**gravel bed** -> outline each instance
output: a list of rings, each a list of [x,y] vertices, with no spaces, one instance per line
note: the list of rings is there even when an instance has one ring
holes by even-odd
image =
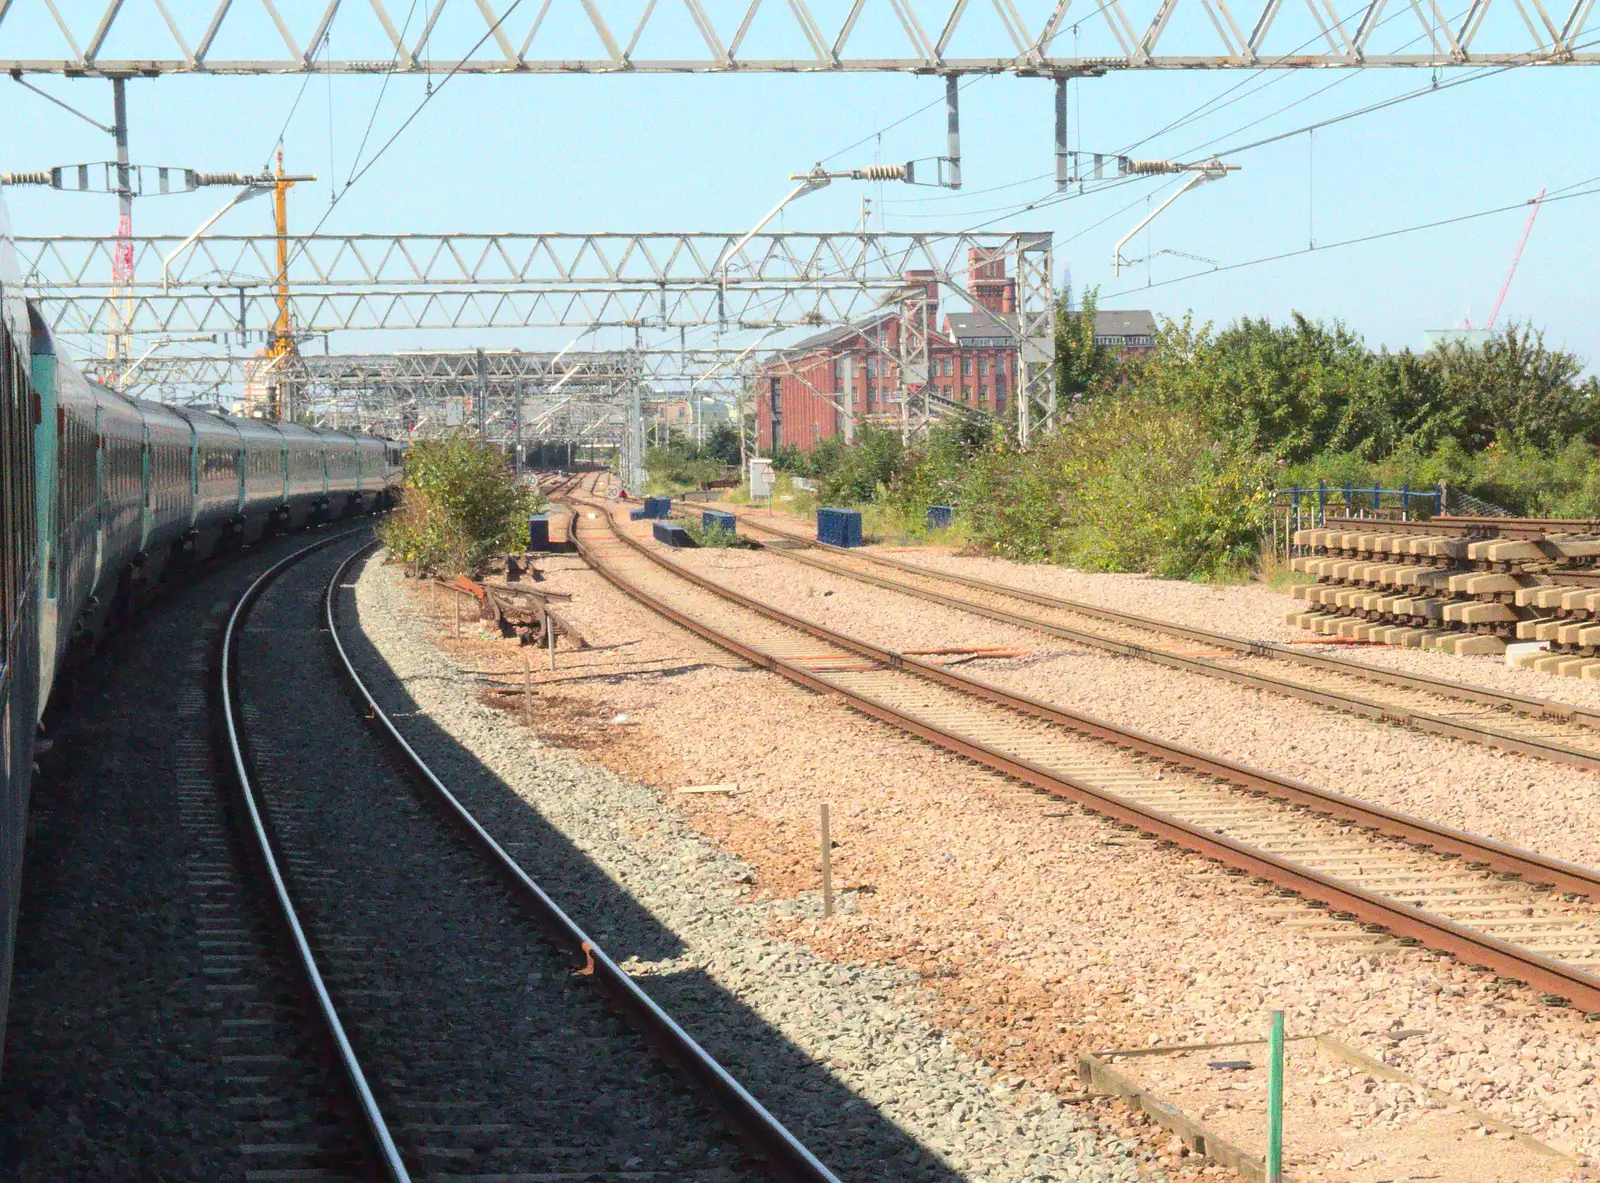
[[[462,646],[466,667],[431,644],[431,629],[394,568],[370,564],[357,589],[360,626],[378,652],[365,658],[376,677],[391,669],[388,694],[415,701],[402,725],[444,777],[557,899],[790,1128],[844,1179],[1133,1180],[1142,1176],[1133,1145],[1051,1093],[1001,1078],[927,1017],[936,1003],[905,967],[823,956],[773,927],[836,927],[861,913],[865,897],[842,875],[843,914],[823,923],[814,886],[757,893],[758,870],[700,833],[661,792],[544,743],[472,694],[484,685],[473,671],[480,656],[498,653],[516,671],[515,648]],[[617,631],[615,623],[590,635],[625,640],[583,656],[588,670],[574,673],[569,652],[539,705],[542,724],[587,744],[601,728],[631,736],[627,709],[600,715],[584,710],[575,690],[628,685],[648,701],[667,685],[681,692],[712,679],[767,698],[766,684],[708,645]],[[573,573],[597,588],[596,576]]]
[[[238,1180],[246,1168],[338,1167],[350,1150],[328,1118],[337,1093],[309,1053],[303,1016],[293,1007],[295,981],[278,958],[274,932],[261,915],[227,833],[231,797],[211,773],[205,681],[220,622],[234,599],[262,569],[310,539],[300,535],[271,542],[168,591],[79,671],[69,702],[53,706],[47,720],[53,745],[34,788],[0,1111],[0,1175],[9,1180]],[[276,1142],[316,1143],[320,1154],[242,1152]],[[281,1062],[243,1068],[232,1057],[284,1053]]]
[[[1429,650],[1346,645],[1304,644],[1317,635],[1288,625],[1284,619],[1293,610],[1305,608],[1305,602],[1293,599],[1287,586],[1278,591],[1262,583],[1223,585],[1160,579],[1143,574],[1096,573],[1050,564],[1027,564],[990,556],[962,554],[945,547],[872,545],[861,549],[926,567],[1125,612],[1254,639],[1296,644],[1296,648],[1349,660],[1583,706],[1600,708],[1600,683],[1507,667],[1502,656],[1453,656]],[[814,522],[778,512],[772,520],[783,528],[814,533]]]
[[[804,919],[778,923],[782,930],[844,961],[892,962],[922,976],[941,1024],[1002,1072],[1076,1098],[1072,1059],[1079,1050],[1260,1037],[1270,1005],[1288,1009],[1291,1032],[1326,1031],[1558,1146],[1593,1154],[1599,1148],[1592,1027],[1524,991],[1425,951],[1397,950],[1357,954],[1291,927],[1318,914],[1198,860],[1171,855],[1108,824],[1052,802],[735,662],[665,624],[565,558],[545,563],[552,590],[572,592],[571,618],[606,648],[563,656],[562,672],[538,675],[541,709],[561,717],[535,725],[656,786],[734,781],[742,790],[734,799],[671,798],[697,829],[746,858],[764,894],[781,898],[815,886],[814,819],[818,801],[834,808],[837,879],[863,888],[856,911],[826,924]],[[489,642],[462,644],[462,659],[521,677],[513,650]],[[799,569],[786,566],[766,589],[795,584]],[[1115,671],[1089,680],[1101,694],[1114,690]],[[1396,1046],[1387,1036],[1398,1029],[1423,1033]],[[718,560],[744,565],[750,554],[723,551]],[[1330,1166],[1316,1178],[1345,1178]],[[980,643],[964,630],[954,641]]]
[[[351,549],[343,546],[309,559],[276,581],[255,605],[239,647],[240,695],[264,798],[303,920],[347,1029],[412,1172],[485,1175],[579,1173],[703,1183],[741,1183],[770,1177],[750,1164],[723,1124],[606,1004],[502,889],[489,868],[418,801],[337,674],[320,629],[325,582]],[[478,771],[485,792],[502,791]]]
[[[1027,658],[970,661],[962,668],[986,680],[1243,762],[1584,865],[1600,866],[1600,774],[1347,715],[1294,699],[1099,651],[807,567],[774,554],[734,550],[678,551],[674,559],[733,588],[858,637],[897,649],[943,645],[1016,646],[1032,651]]]
[[[1600,683],[1507,667],[1503,657],[1450,655],[1430,650],[1347,645],[1304,644],[1316,635],[1284,623],[1289,612],[1306,607],[1306,603],[1262,584],[1221,586],[1162,579],[1141,575],[1088,573],[1046,564],[1023,564],[993,557],[957,555],[946,550],[905,550],[871,547],[866,552],[881,550],[886,555],[933,569],[988,580],[1103,607],[1248,638],[1296,644],[1295,648],[1357,662],[1600,709]]]

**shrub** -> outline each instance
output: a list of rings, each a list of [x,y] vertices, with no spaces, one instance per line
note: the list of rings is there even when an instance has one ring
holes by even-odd
[[[1013,559],[1061,561],[1090,570],[1146,572],[1173,578],[1223,578],[1253,567],[1268,509],[1272,470],[1267,463],[1235,448],[1212,432],[1197,411],[1126,398],[1092,401],[1070,424],[1022,453],[998,443],[977,460],[965,492],[965,515],[973,542]]]
[[[535,491],[519,483],[500,450],[478,439],[458,437],[416,443],[407,450],[400,510],[382,526],[382,538],[391,553],[420,572],[444,575],[481,574],[492,556],[516,548],[525,535],[527,517],[542,510],[544,501]]]

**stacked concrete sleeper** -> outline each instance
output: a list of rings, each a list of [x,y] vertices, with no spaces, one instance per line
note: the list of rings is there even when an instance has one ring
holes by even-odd
[[[1600,553],[1600,533],[1550,533],[1541,538],[1474,538],[1466,533],[1397,533],[1376,521],[1357,530],[1343,525],[1294,532],[1295,547],[1315,552],[1291,558],[1291,569],[1317,577],[1318,583],[1296,586],[1292,595],[1308,603],[1287,616],[1290,624],[1332,637],[1434,649],[1453,654],[1503,654],[1512,642],[1545,642],[1549,649],[1518,652],[1515,663],[1536,670],[1600,680],[1600,571],[1593,566]]]

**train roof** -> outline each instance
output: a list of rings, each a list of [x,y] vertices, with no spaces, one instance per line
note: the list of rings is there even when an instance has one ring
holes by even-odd
[[[0,192],[0,316],[5,322],[13,340],[26,356],[30,346],[30,326],[23,295],[22,278],[3,192]]]

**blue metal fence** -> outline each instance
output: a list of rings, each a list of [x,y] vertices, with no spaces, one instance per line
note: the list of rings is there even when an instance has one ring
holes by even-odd
[[[1408,483],[1395,490],[1377,486],[1363,487],[1347,482],[1342,488],[1319,481],[1315,487],[1297,485],[1274,491],[1272,521],[1275,547],[1291,555],[1297,552],[1291,539],[1295,530],[1323,527],[1328,516],[1411,519],[1422,514],[1435,516],[1445,512],[1448,488],[1442,483],[1432,489],[1413,490]]]

